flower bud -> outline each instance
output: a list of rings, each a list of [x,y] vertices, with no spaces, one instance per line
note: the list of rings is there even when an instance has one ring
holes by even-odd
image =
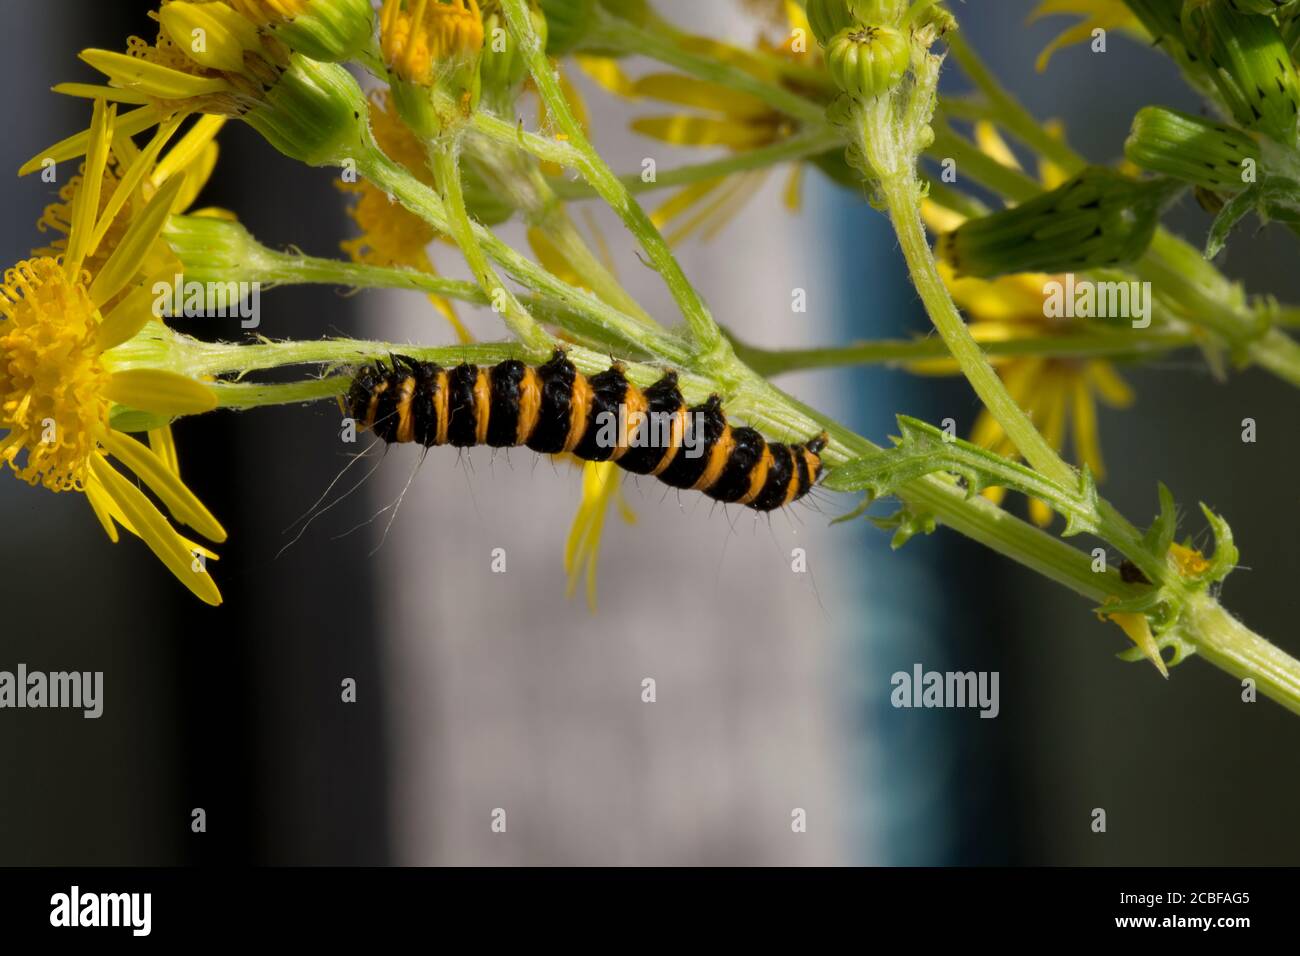
[[[368,45],[374,30],[373,10],[369,0],[296,0],[287,4],[281,0],[232,0],[233,5],[252,21],[265,27],[289,47],[313,59],[324,62],[340,62],[348,60]]]
[[[857,22],[849,10],[845,0],[808,0],[805,12],[810,26],[817,40],[824,46],[828,45],[833,37],[843,30],[856,26]]]
[[[538,0],[547,24],[546,41],[546,52],[553,57],[562,56],[576,48],[588,32],[595,16],[595,0]]]
[[[1237,13],[1223,0],[1212,0],[1206,5],[1189,7],[1183,21],[1188,47],[1199,51],[1221,96],[1237,121],[1248,128],[1262,131],[1288,147],[1296,144],[1297,117],[1300,112],[1300,81],[1278,27],[1272,18]]]
[[[262,103],[244,115],[243,119],[256,129],[269,143],[286,156],[314,166],[339,164],[343,159],[357,155],[358,148],[369,136],[367,121],[368,108],[364,94],[348,71],[339,65],[318,62],[298,54],[293,54],[288,68],[277,83],[266,92]]]
[[[855,98],[870,98],[889,91],[896,86],[909,66],[911,55],[911,43],[905,34],[890,27],[866,26],[842,30],[836,34],[826,49],[827,64],[832,77],[840,88]]]
[[[500,12],[494,11],[484,19],[484,43],[479,67],[482,86],[485,94],[512,96],[514,91],[527,75],[528,67],[514,39],[509,33],[505,18]],[[547,21],[540,11],[532,9],[530,13],[533,28],[543,43],[547,43]]]
[[[1143,169],[1175,177],[1213,192],[1238,192],[1250,181],[1242,177],[1260,163],[1259,147],[1250,136],[1233,127],[1169,109],[1151,106],[1139,110],[1134,119],[1131,132],[1125,143],[1125,156]]]
[[[1018,206],[965,222],[958,230],[941,236],[936,251],[961,276],[989,277],[1018,272],[1058,273],[1119,265],[1139,258],[1148,246],[1164,206],[1184,185],[1167,179],[1139,182],[1106,168],[1089,167],[1059,187]]]

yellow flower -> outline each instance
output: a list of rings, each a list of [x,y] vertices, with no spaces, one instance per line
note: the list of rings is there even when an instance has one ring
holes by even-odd
[[[633,80],[627,77],[613,60],[580,56],[579,64],[594,81],[617,96],[689,107],[693,112],[637,118],[631,125],[636,132],[675,146],[720,147],[739,152],[767,146],[788,138],[798,125],[754,96],[721,85],[676,73],[652,73]],[[771,169],[760,169],[693,183],[680,189],[653,212],[652,219],[659,229],[677,222],[676,229],[665,238],[675,244],[700,231],[702,239],[711,239],[733,219],[762,186]],[[791,34],[780,47],[760,39],[762,49],[797,62],[816,63],[821,55],[801,6],[787,1],[784,6]],[[694,52],[718,57],[762,79],[780,83],[782,79],[766,61],[701,38],[683,38],[681,42]],[[800,208],[803,166],[794,162],[783,192],[784,204],[792,213]],[[805,45],[796,53],[792,43],[799,28]]]
[[[385,63],[402,80],[424,87],[431,86],[445,63],[460,56],[476,54],[483,46],[484,35],[481,12],[475,0],[385,0],[380,16],[380,44]]]
[[[106,178],[110,143],[116,140],[115,110],[97,98],[87,142],[87,159],[80,187],[72,196],[62,256],[40,255],[9,268],[0,287],[0,411],[0,458],[20,479],[56,492],[81,491],[112,541],[117,541],[119,525],[142,539],[182,583],[208,604],[220,604],[220,595],[201,558],[216,556],[181,535],[143,491],[110,463],[110,455],[156,495],[175,519],[213,541],[224,541],[225,530],[179,478],[169,436],[154,436],[156,451],[111,426],[110,413],[115,404],[162,417],[195,414],[216,407],[214,392],[188,377],[154,368],[123,367],[112,348],[130,339],[152,319],[152,278],[140,272],[186,182],[185,175],[172,175],[131,214],[131,225],[116,238],[116,247],[93,274],[87,269],[118,215],[128,207],[152,162],[146,152],[120,167],[120,179]],[[106,182],[113,191],[103,207],[100,199]]]
[[[425,221],[389,199],[386,193],[365,180],[338,182],[338,188],[357,197],[348,214],[361,229],[361,236],[341,242],[341,247],[354,261],[385,267],[406,267],[432,275],[437,274],[426,248],[438,235]],[[386,90],[372,96],[370,115],[371,128],[377,142],[385,153],[428,186],[434,186],[421,143],[401,120],[393,104],[391,94]],[[472,342],[472,337],[460,320],[451,302],[442,296],[428,295],[435,309],[452,325],[460,343]]]
[[[610,503],[615,502],[624,522],[635,525],[636,517],[623,497],[620,488],[621,474],[615,462],[583,462],[583,487],[582,498],[565,547],[564,565],[568,580],[567,596],[572,597],[585,575],[587,601],[591,610],[595,611],[598,559],[602,532]]]
[[[1086,464],[1099,482],[1106,475],[1097,430],[1097,398],[1112,408],[1125,408],[1133,402],[1133,393],[1108,360],[1096,359],[996,356],[991,358],[1012,398],[1028,413],[1047,441],[1059,450],[1064,446],[1067,428],[1073,431],[1074,457],[1079,464]],[[1072,320],[1047,318],[1044,307],[1044,288],[1053,276],[1025,273],[1005,276],[990,280],[956,276],[951,267],[941,261],[938,268],[956,303],[965,311],[972,336],[980,343],[1077,333],[1080,327]],[[985,409],[977,418],[970,441],[1006,456],[1016,456],[1016,450],[994,417]],[[991,125],[982,123],[976,126],[976,138],[981,150],[1003,164],[1019,168],[1013,154]],[[927,201],[922,213],[932,229],[943,232],[955,228],[964,220],[960,215]],[[910,363],[909,368],[921,374],[955,374],[960,370],[951,358]],[[1035,523],[1049,525],[1052,513],[1045,503],[1031,498],[1029,511]],[[1041,174],[1047,188],[1052,188],[1065,178],[1060,170],[1045,164]],[[1006,489],[992,487],[984,493],[994,502],[1001,502]]]
[[[1054,39],[1040,54],[1036,62],[1036,70],[1043,72],[1056,51],[1071,45],[1092,41],[1094,30],[1122,30],[1140,38],[1146,38],[1146,34],[1138,20],[1122,0],[1043,0],[1030,15],[1030,23],[1047,16],[1074,14],[1085,17],[1083,21],[1069,28]]]

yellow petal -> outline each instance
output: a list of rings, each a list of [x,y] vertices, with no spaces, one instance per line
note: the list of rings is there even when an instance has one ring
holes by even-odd
[[[142,368],[114,372],[104,393],[110,400],[137,410],[171,417],[205,413],[217,408],[217,398],[211,389],[188,377],[159,369]]]
[[[170,178],[157,192],[132,223],[111,256],[104,264],[91,286],[90,295],[96,305],[101,305],[110,300],[127,285],[145,259],[149,248],[159,236],[172,210],[172,205],[186,177],[182,174]]]
[[[923,202],[921,211],[922,219],[933,234],[942,234],[954,231],[964,223],[967,217],[957,212],[940,205],[927,197]]]
[[[210,115],[204,115],[187,131],[155,166],[151,180],[155,186],[160,185],[177,172],[189,168],[191,164],[201,157],[206,148],[212,143],[226,121],[225,117]]]
[[[184,185],[178,192],[172,203],[172,214],[183,214],[196,200],[208,182],[217,163],[220,147],[215,143],[207,143],[197,158],[189,165],[184,178]]]
[[[48,160],[58,163],[85,154],[91,131],[85,130],[55,144],[37,154],[20,167],[19,175],[24,176],[42,168],[43,163]],[[135,135],[156,125],[172,113],[160,111],[155,106],[145,106],[119,117],[115,125],[115,129],[118,135]]]
[[[151,278],[144,280],[118,302],[103,320],[99,329],[97,339],[99,351],[106,351],[131,339],[155,316],[154,305],[158,297],[154,291],[155,282],[166,282],[170,289],[172,280],[168,275],[156,275]]]
[[[181,117],[174,117],[161,124],[151,141],[131,162],[104,210],[86,253],[93,254],[128,198],[132,196],[161,150],[180,125]]]
[[[530,227],[526,234],[527,240],[535,255],[537,262],[557,277],[570,284],[582,288],[587,288],[581,277],[543,230],[538,227]]]
[[[771,130],[732,120],[695,116],[681,115],[638,118],[632,122],[631,128],[642,134],[671,144],[693,146],[725,146],[731,148],[748,148],[763,145],[771,139]]]
[[[150,447],[171,473],[180,476],[178,455],[173,433],[170,426],[164,426],[157,429],[152,429],[148,431]]]
[[[202,503],[186,486],[174,471],[148,447],[127,434],[108,428],[100,438],[108,452],[122,463],[148,486],[168,508],[176,519],[192,528],[210,540],[221,542],[226,539],[226,531]]]
[[[150,98],[144,93],[119,89],[114,87],[104,85],[77,83],[61,83],[52,87],[52,91],[64,95],[92,99],[103,99],[113,102],[123,103],[129,105],[144,105],[150,103]]]
[[[105,492],[117,504],[140,537],[181,583],[207,604],[217,607],[221,602],[221,596],[215,584],[206,570],[196,570],[196,561],[182,539],[145,495],[119,473],[100,455],[91,455],[91,470],[103,487]]]
[[[1077,461],[1080,465],[1086,464],[1097,481],[1105,480],[1105,468],[1098,437],[1096,407],[1092,391],[1085,374],[1074,375],[1072,383],[1074,419],[1073,423],[1075,454]]]
[[[786,209],[795,214],[800,210],[803,173],[803,163],[794,163],[784,190],[783,199]]]
[[[1003,166],[1021,170],[1020,164],[1007,143],[998,132],[996,126],[989,121],[981,120],[975,124],[974,131],[976,144],[982,152]]]
[[[244,69],[244,51],[257,49],[260,43],[256,26],[222,2],[198,3],[174,0],[159,9],[158,17],[164,33],[190,59],[206,68],[238,73]],[[203,43],[194,43],[196,31],[202,31]]]
[[[630,97],[635,95],[633,84],[616,60],[612,58],[579,54],[574,57],[579,69],[598,85],[606,90],[619,96]]]
[[[677,73],[654,73],[640,77],[632,84],[635,95],[657,100],[721,113],[744,120],[749,120],[767,116],[771,111],[764,102],[752,96],[723,86]]]
[[[116,107],[109,107],[104,100],[94,100],[87,156],[81,185],[74,195],[71,213],[67,249],[64,259],[64,271],[70,280],[79,275],[86,255],[90,252],[109,149],[111,143]]]
[[[661,228],[679,216],[706,196],[723,185],[726,181],[725,177],[697,182],[683,188],[656,209],[651,217],[653,223],[657,228]]]
[[[1113,408],[1126,408],[1134,402],[1134,392],[1116,371],[1111,363],[1104,361],[1091,361],[1086,364],[1086,373],[1104,401]]]
[[[91,480],[86,482],[85,488],[86,498],[94,513],[112,543],[116,544],[121,539],[113,519],[111,511],[105,504],[111,500],[100,488],[98,482]]]
[[[162,99],[184,99],[223,92],[231,88],[223,78],[196,76],[139,58],[108,50],[88,49],[81,52],[80,58],[94,68],[107,75],[113,84],[135,91],[140,91]]]

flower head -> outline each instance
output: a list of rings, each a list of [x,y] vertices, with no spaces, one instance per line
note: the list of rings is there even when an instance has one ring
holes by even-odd
[[[475,0],[385,0],[380,17],[380,34],[381,50],[386,64],[403,81],[426,87],[431,86],[446,65],[464,57],[476,55],[483,45],[484,35],[481,12]]]
[[[670,145],[701,148],[723,147],[739,154],[783,141],[796,131],[796,123],[756,97],[718,84],[677,73],[650,73],[634,80],[626,76],[614,61],[597,57],[578,57],[578,61],[587,75],[608,91],[627,99],[641,99],[688,108],[690,112],[640,117],[631,122],[632,130]],[[677,191],[651,214],[658,228],[675,227],[666,237],[670,243],[679,243],[697,232],[706,240],[716,235],[739,213],[767,179],[769,167],[692,183]],[[795,43],[795,36],[809,37],[810,29],[803,10],[795,3],[784,4],[791,33],[780,46],[761,38],[760,47],[765,56],[758,56],[700,38],[685,38],[681,42],[697,54],[714,56],[773,83],[785,82],[770,58],[775,57],[807,67],[820,63],[821,53],[815,42]],[[791,211],[799,210],[803,165],[793,163],[783,191],[784,205]]]
[[[112,350],[136,335],[152,318],[150,277],[139,272],[185,184],[184,175],[170,176],[131,216],[130,225],[115,236],[115,249],[98,263],[93,259],[153,162],[143,153],[127,163],[120,156],[117,177],[106,175],[115,122],[114,109],[96,99],[82,181],[72,195],[61,256],[39,255],[6,271],[0,294],[0,460],[23,481],[57,492],[83,492],[112,541],[119,525],[141,538],[181,581],[205,602],[217,605],[221,597],[201,560],[211,553],[182,536],[138,486],[110,464],[110,456],[126,467],[163,502],[174,518],[214,541],[224,540],[226,532],[179,478],[167,436],[153,438],[161,454],[113,427],[111,413],[117,405],[166,418],[209,410],[217,404],[211,389],[185,376],[124,361]],[[112,192],[101,202],[106,184]]]

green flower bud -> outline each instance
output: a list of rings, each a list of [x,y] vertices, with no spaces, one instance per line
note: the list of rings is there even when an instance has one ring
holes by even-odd
[[[163,237],[181,263],[186,279],[199,282],[236,280],[259,281],[270,268],[266,260],[266,250],[239,222],[221,218],[202,216],[172,215],[164,229]]]
[[[1168,179],[1138,182],[1107,168],[1089,167],[1058,188],[1015,207],[968,221],[956,230],[940,237],[936,251],[961,276],[989,277],[1018,272],[1066,272],[1114,266],[1138,259],[1148,246],[1163,208],[1184,186]]]
[[[1123,0],[1152,38],[1156,45],[1160,47],[1185,70],[1199,72],[1199,58],[1195,50],[1185,48],[1181,17],[1184,0]]]
[[[1300,82],[1277,25],[1272,18],[1237,13],[1223,0],[1214,0],[1206,5],[1189,8],[1183,22],[1189,48],[1200,50],[1212,79],[1236,120],[1244,126],[1264,132],[1286,146],[1296,144],[1297,117],[1300,112]]]
[[[1141,168],[1174,177],[1214,192],[1237,192],[1249,184],[1260,160],[1258,145],[1250,136],[1233,127],[1161,107],[1145,107],[1136,114],[1124,148],[1126,157]],[[1243,178],[1248,172],[1252,174],[1248,180]]]
[[[562,56],[576,48],[585,37],[594,19],[595,0],[537,0],[547,22],[546,52],[551,56]]]
[[[858,25],[844,0],[808,0],[805,12],[812,31],[819,42],[824,46],[828,45],[834,36],[844,30]]]
[[[870,98],[889,91],[895,87],[908,68],[911,56],[911,45],[908,37],[898,30],[888,27],[867,26],[842,30],[836,34],[826,48],[827,64],[832,77],[840,88],[855,98]]]
[[[341,65],[321,63],[294,53],[288,68],[276,84],[266,91],[262,103],[245,114],[243,119],[256,129],[271,145],[287,156],[313,166],[334,165],[357,154],[358,147],[369,137],[366,98],[353,77]]]
[[[840,0],[847,7],[852,17],[859,23],[865,25],[895,25],[901,20],[909,5],[908,0]]]
[[[484,42],[479,67],[483,90],[487,94],[511,97],[514,91],[527,75],[527,64],[519,52],[513,37],[509,33],[504,15],[494,10],[484,18]],[[547,41],[547,21],[540,11],[530,10],[533,28],[545,45]]]
[[[309,0],[302,12],[285,21],[267,23],[267,28],[289,47],[313,59],[324,62],[342,62],[351,58],[369,44],[374,32],[373,10],[369,0]]]

